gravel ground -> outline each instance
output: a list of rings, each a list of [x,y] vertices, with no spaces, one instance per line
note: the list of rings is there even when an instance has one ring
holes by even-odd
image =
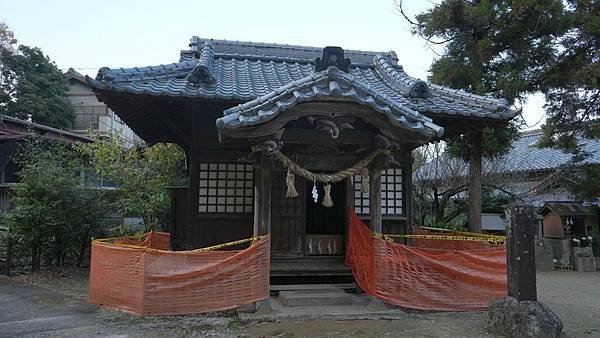
[[[199,315],[144,318],[102,309],[87,303],[87,272],[83,270],[55,270],[34,274],[0,278],[0,337],[207,337],[246,337],[267,336],[290,337],[316,336],[341,337],[495,337],[485,330],[487,312],[448,313],[427,313],[405,312],[400,319],[360,320],[296,320],[285,322],[241,322],[233,311],[211,315]],[[540,301],[546,303],[562,318],[567,336],[572,337],[600,337],[600,273],[566,272],[538,272],[538,294]]]
[[[546,304],[562,319],[564,327],[564,332],[571,337],[600,337],[600,272],[553,271],[537,273],[538,300]]]

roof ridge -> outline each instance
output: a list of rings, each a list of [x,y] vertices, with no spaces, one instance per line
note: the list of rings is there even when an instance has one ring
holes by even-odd
[[[196,65],[190,73],[186,76],[186,80],[191,83],[196,84],[204,83],[207,84],[216,81],[212,73],[213,71],[213,65],[214,57],[212,40],[204,43],[200,56]]]
[[[69,78],[77,80],[87,85],[87,83],[85,80],[85,76],[75,70],[74,68],[70,67],[69,67],[67,71],[63,74]]]
[[[53,127],[42,124],[36,122],[25,120],[4,114],[5,113],[0,113],[0,124],[4,121],[9,121],[29,127],[35,128],[46,131],[53,132],[59,135],[66,135],[71,137],[78,138],[88,141],[94,141],[94,139],[85,135],[79,134]]]
[[[380,54],[376,54],[374,61],[376,72],[385,80],[391,84],[393,88],[402,91],[405,96],[418,97],[424,98],[430,95],[428,85],[425,81],[410,76],[405,73],[402,66],[393,64],[384,56]]]
[[[96,78],[97,81],[140,81],[158,79],[170,76],[185,76],[198,64],[198,60],[189,60],[165,64],[161,64],[152,66],[121,68],[114,68],[103,67],[99,69]]]
[[[201,38],[197,36],[193,36],[191,40],[190,46],[191,48],[194,43],[211,41],[214,43],[219,43],[236,45],[240,45],[252,47],[260,46],[261,47],[268,47],[290,49],[297,49],[311,51],[320,51],[326,47],[313,46],[309,46],[290,44],[277,43],[259,42],[248,41],[238,40],[214,39],[210,38]],[[371,51],[348,49],[344,49],[344,53],[348,52],[356,54],[371,55],[379,54],[384,53],[389,53],[391,52],[377,51]]]
[[[508,102],[504,99],[496,99],[488,96],[480,95],[469,93],[463,90],[455,89],[441,85],[429,82],[429,87],[432,91],[443,96],[455,99],[459,99],[476,103],[489,106],[493,109],[497,111],[508,110]]]
[[[541,135],[543,132],[541,128],[536,128],[538,129],[527,130],[521,131],[518,133],[522,136],[521,137],[537,135]]]

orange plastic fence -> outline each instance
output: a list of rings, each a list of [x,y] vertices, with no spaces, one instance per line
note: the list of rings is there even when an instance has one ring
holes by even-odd
[[[140,315],[169,315],[207,312],[224,310],[269,298],[270,236],[264,237],[246,249],[233,251],[207,251],[203,252],[185,251],[165,251],[169,246],[169,234],[152,232],[143,240],[138,241],[121,238],[110,241],[93,241],[92,248],[89,296],[89,302],[107,307]]]
[[[423,310],[457,311],[480,310],[488,308],[490,301],[505,297],[507,293],[506,268],[506,252],[504,247],[492,246],[475,250],[443,250],[427,248],[413,247],[391,242],[372,236],[371,230],[358,218],[354,212],[350,211],[349,236],[347,244],[346,264],[352,268],[355,279],[360,287],[368,294],[391,304],[408,308]]]

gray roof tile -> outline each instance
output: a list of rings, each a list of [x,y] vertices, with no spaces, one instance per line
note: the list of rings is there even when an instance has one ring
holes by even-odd
[[[314,74],[314,59],[321,56],[322,48],[288,45],[204,39],[193,37],[190,50],[181,51],[180,62],[156,66],[112,69],[101,68],[95,80],[88,78],[88,82],[99,90],[163,96],[174,96],[196,98],[232,100],[242,102],[251,101],[274,91],[286,91],[285,86]],[[349,72],[353,79],[353,83],[361,85],[385,99],[390,106],[404,107],[422,113],[426,113],[480,117],[506,120],[519,113],[509,109],[505,101],[467,93],[432,84],[426,84],[421,80],[408,76],[398,64],[395,52],[373,52],[345,50],[344,57],[352,60]],[[428,91],[424,97],[413,97],[410,93],[418,84]],[[200,75],[198,82],[195,75]]]
[[[521,132],[520,136],[513,144],[510,151],[503,158],[489,160],[484,158],[483,163],[483,169],[486,174],[506,174],[524,172],[554,170],[562,167],[571,163],[572,155],[564,152],[558,149],[548,148],[540,148],[536,146],[543,132],[539,130]],[[419,168],[415,174],[415,179],[421,179],[434,178],[428,174],[435,172],[443,176],[455,175],[464,176],[468,175],[468,163],[460,159],[453,158],[449,160],[444,153],[444,159],[435,159],[423,166]],[[579,139],[583,151],[591,155],[582,162],[588,164],[600,164],[600,140],[588,139]]]
[[[375,110],[387,116],[391,122],[396,124],[400,127],[412,130],[428,136],[442,136],[443,128],[434,124],[431,119],[408,107],[397,103],[369,86],[365,86],[358,77],[346,73],[334,67],[329,67],[328,69],[317,73],[313,73],[303,78],[289,83],[255,99],[224,111],[225,116],[217,120],[217,126],[221,129],[231,129],[255,125],[274,118],[281,112],[294,106],[300,102],[310,101],[316,98],[328,96],[346,98],[371,107]]]

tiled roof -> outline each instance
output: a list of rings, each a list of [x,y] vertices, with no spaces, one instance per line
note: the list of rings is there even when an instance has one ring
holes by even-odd
[[[189,49],[181,52],[179,62],[156,66],[114,69],[102,68],[95,79],[87,79],[97,90],[161,96],[230,100],[244,103],[283,89],[295,81],[301,81],[315,73],[314,60],[322,55],[323,48],[262,43],[201,39],[194,36]],[[349,74],[355,83],[384,99],[388,106],[401,107],[420,113],[475,117],[505,120],[519,114],[507,107],[506,101],[471,94],[427,83],[408,76],[397,62],[397,55],[393,52],[375,52],[344,50],[344,57],[351,60]]]
[[[498,172],[529,171],[554,169],[567,164],[571,161],[572,155],[557,149],[547,148],[540,148],[536,146],[542,134],[541,130],[534,130],[522,133],[518,140],[516,140],[508,154],[502,158],[505,159],[494,170]],[[590,157],[584,161],[584,163],[595,164],[600,164],[600,140],[580,139],[579,141],[584,151],[589,153]]]
[[[569,164],[573,155],[564,152],[558,149],[548,148],[540,148],[536,146],[542,134],[542,130],[534,130],[522,132],[519,138],[513,144],[511,149],[506,155],[499,159],[489,160],[483,159],[483,169],[485,173],[492,174],[496,173],[500,174],[533,171],[553,170]],[[462,160],[458,159],[447,159],[445,156],[443,160],[435,160],[417,170],[416,177],[424,178],[428,177],[427,172],[434,172],[433,168],[439,163],[445,163],[435,169],[444,171],[443,167],[447,166],[452,168],[452,175],[468,175],[468,164]],[[590,164],[600,164],[600,140],[584,139],[579,140],[583,150],[590,155],[583,163]],[[453,162],[448,166],[449,161]]]
[[[20,119],[2,114],[0,114],[0,140],[15,139],[20,139],[24,138],[32,132],[40,135],[45,138],[69,142],[83,142],[87,143],[95,141],[92,138],[82,135],[62,130],[37,123]]]
[[[431,119],[405,106],[397,105],[394,101],[388,100],[378,92],[364,85],[360,81],[356,81],[354,77],[334,67],[329,67],[328,69],[308,76],[290,83],[253,100],[229,109],[224,112],[225,116],[217,120],[217,126],[221,129],[231,129],[255,125],[274,118],[281,112],[292,107],[301,102],[307,102],[319,97],[329,97],[350,99],[361,104],[366,105],[385,115],[394,123],[401,127],[415,131],[428,136],[442,136],[443,128],[433,123]]]

